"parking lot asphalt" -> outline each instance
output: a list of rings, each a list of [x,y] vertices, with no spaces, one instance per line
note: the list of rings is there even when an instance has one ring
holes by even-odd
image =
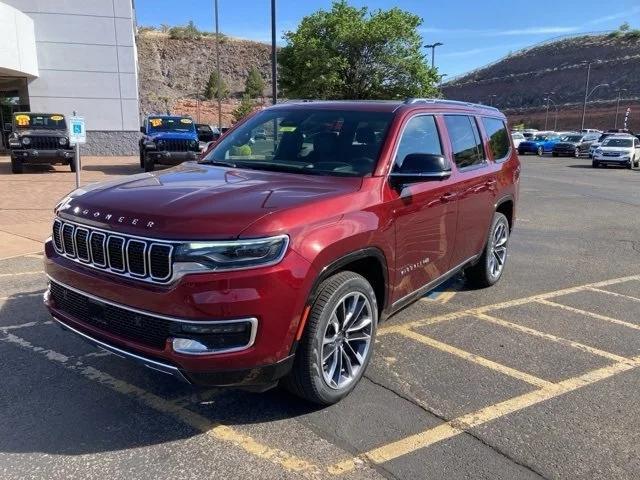
[[[253,478],[400,479],[463,478],[502,479],[569,478],[634,479],[640,477],[640,225],[640,172],[618,169],[591,169],[588,159],[523,157],[521,197],[505,276],[497,286],[483,290],[468,290],[461,276],[390,319],[380,328],[373,360],[363,381],[345,401],[328,408],[314,408],[278,389],[262,394],[228,390],[193,390],[152,371],[135,368],[123,360],[89,346],[51,323],[40,298],[46,285],[38,248],[0,261],[0,479],[37,478]],[[17,188],[38,198],[38,185],[25,184],[27,176],[10,176],[2,163],[0,173],[3,189],[0,216],[0,230],[11,234],[7,189]],[[96,177],[139,171],[133,159],[124,159],[117,169],[98,162]],[[57,181],[63,174],[33,173],[39,182]],[[24,203],[23,225],[33,220]],[[64,183],[74,179],[65,171]]]

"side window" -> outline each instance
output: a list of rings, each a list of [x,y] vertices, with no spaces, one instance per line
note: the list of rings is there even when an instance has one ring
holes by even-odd
[[[430,115],[420,115],[410,119],[406,125],[402,134],[395,161],[395,169],[401,167],[404,160],[407,155],[417,153],[442,155],[442,148],[440,139],[434,116]]]
[[[510,144],[508,136],[508,132],[506,126],[502,120],[491,118],[481,118],[486,132],[489,138],[489,148],[492,154],[493,159],[497,161],[504,159],[508,155],[510,148]]]
[[[484,163],[484,150],[479,132],[474,118],[462,115],[448,115],[444,117],[452,147],[455,162],[459,169]]]

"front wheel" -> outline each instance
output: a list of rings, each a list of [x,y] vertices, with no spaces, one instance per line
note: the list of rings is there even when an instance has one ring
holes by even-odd
[[[71,173],[72,172],[76,172],[76,162],[75,157],[72,160],[71,158],[69,165]]]
[[[16,158],[11,157],[11,172],[14,174],[19,174],[23,173],[23,165],[21,161]]]
[[[537,155],[541,157],[542,155],[543,157],[544,151],[543,147],[538,147],[537,151]]]
[[[599,168],[600,164],[599,166],[599,162],[595,161],[592,162],[592,167],[595,168]]]
[[[574,157],[576,158],[580,158],[581,154],[580,149],[578,148],[576,148],[574,152]]]
[[[139,155],[139,159],[140,167],[143,168],[144,168],[144,164],[145,156],[144,151],[141,149],[140,148]]]
[[[477,263],[471,267],[467,268],[465,272],[468,282],[473,286],[479,288],[483,288],[491,286],[499,281],[503,273],[507,258],[507,254],[510,230],[508,219],[503,213],[495,212],[484,251]]]
[[[144,171],[146,172],[150,172],[154,171],[155,167],[155,163],[153,158],[146,154],[144,154]]]
[[[318,294],[311,308],[305,331],[297,350],[292,371],[283,380],[283,386],[294,394],[314,403],[328,405],[336,403],[348,395],[354,388],[363,375],[370,360],[373,349],[378,317],[378,310],[375,294],[369,282],[361,275],[348,271],[344,271],[331,276],[320,285]]]

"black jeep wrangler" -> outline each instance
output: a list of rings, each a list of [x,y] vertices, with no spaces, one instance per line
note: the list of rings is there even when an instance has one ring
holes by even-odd
[[[24,164],[66,164],[70,166],[71,171],[75,171],[74,151],[70,145],[65,118],[62,114],[19,112],[13,114],[11,132],[8,137],[8,143],[11,157],[12,173],[22,173]]]

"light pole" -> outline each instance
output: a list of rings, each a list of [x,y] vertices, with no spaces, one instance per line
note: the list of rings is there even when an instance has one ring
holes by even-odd
[[[558,104],[552,99],[548,97],[546,98],[547,102],[552,102],[555,108],[554,128],[554,131],[557,131],[558,115]],[[547,109],[548,111],[548,107],[547,105]]]
[[[271,56],[272,84],[272,103],[275,105],[277,102],[277,60],[276,37],[276,0],[271,0]]]
[[[586,112],[586,111],[588,96],[590,77],[591,66],[591,62],[589,62],[587,66],[588,66],[586,80],[585,91],[585,95],[584,99],[582,116],[581,129],[584,129],[585,124]]]
[[[431,50],[431,65],[432,69],[435,68],[435,51],[436,47],[441,46],[445,45],[444,44],[440,42],[435,42],[437,43],[424,45],[425,48],[430,48]]]
[[[555,92],[547,92],[546,94],[545,92],[546,99],[545,97],[546,103],[546,107],[545,126],[545,131],[547,130],[548,126],[549,106],[550,100],[551,102],[550,96],[555,94]]]
[[[627,91],[627,89],[618,89],[617,92],[618,93],[616,109],[615,122],[614,129],[617,129],[618,127],[619,110],[621,98],[621,93]]]
[[[221,83],[220,60],[220,49],[219,45],[220,41],[219,34],[219,27],[218,4],[218,0],[214,0],[215,31],[216,39],[216,58],[217,80],[217,96],[218,118],[218,132],[221,133],[222,131],[222,119],[221,96]]]
[[[585,102],[583,108],[583,112],[582,125],[581,129],[584,129],[585,123],[586,111],[587,101],[595,92],[598,88],[603,87],[607,87],[610,85],[605,83],[606,84],[600,84],[595,86],[585,97]]]
[[[490,106],[493,107],[494,105],[494,99],[498,96],[495,94],[493,94],[489,96],[490,100]]]

